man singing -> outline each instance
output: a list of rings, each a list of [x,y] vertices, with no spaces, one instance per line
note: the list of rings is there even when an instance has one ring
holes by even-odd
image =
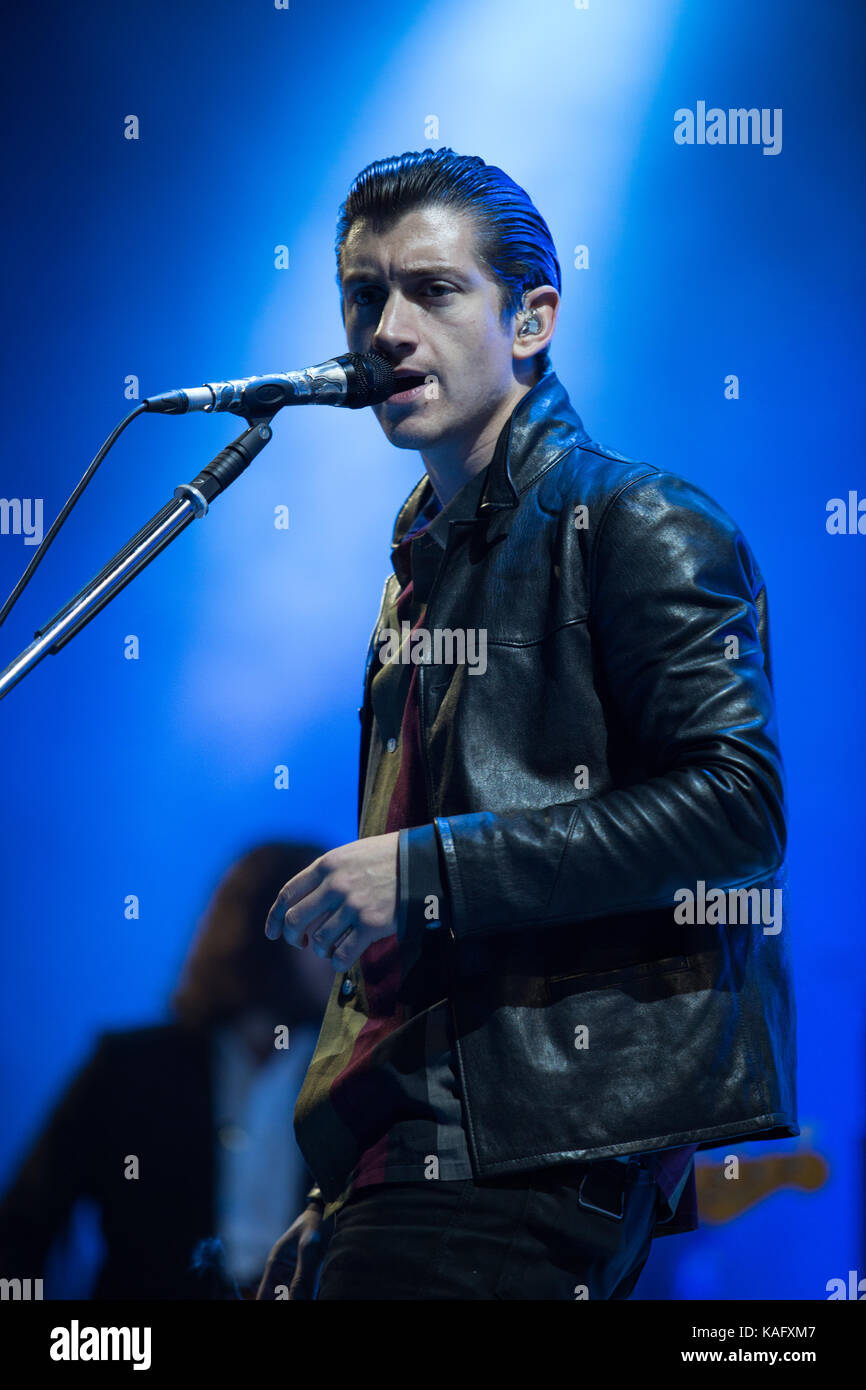
[[[297,1139],[316,1181],[308,1207],[274,1249],[258,1297],[272,1297],[284,1278],[290,1299],[627,1299],[657,1235],[696,1229],[695,1150],[797,1135],[794,1014],[782,888],[786,835],[785,790],[771,682],[766,589],[740,528],[708,495],[672,472],[629,459],[590,438],[549,362],[562,281],[550,230],[525,192],[500,169],[444,148],[375,161],[356,178],[340,211],[335,250],[348,348],[382,353],[407,384],[373,411],[394,447],[419,450],[426,471],[395,518],[389,572],[364,671],[357,841],[327,852],[282,887],[265,930],[330,959],[336,973],[323,1026],[294,1114]]]

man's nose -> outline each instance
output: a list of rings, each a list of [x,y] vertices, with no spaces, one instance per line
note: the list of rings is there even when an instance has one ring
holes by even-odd
[[[417,333],[414,323],[411,304],[400,294],[391,294],[385,301],[371,345],[373,350],[393,351],[408,347],[414,347],[417,341]]]

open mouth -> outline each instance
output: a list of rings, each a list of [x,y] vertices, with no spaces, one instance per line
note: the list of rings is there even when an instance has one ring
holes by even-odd
[[[409,401],[419,396],[425,385],[425,376],[418,374],[406,374],[395,377],[395,389],[388,398],[391,401],[400,402]]]

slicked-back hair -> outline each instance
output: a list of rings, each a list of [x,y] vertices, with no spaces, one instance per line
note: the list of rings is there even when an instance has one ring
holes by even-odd
[[[430,206],[452,207],[473,218],[476,230],[475,253],[500,287],[500,305],[503,324],[521,308],[525,291],[548,283],[561,292],[561,270],[550,229],[526,192],[499,167],[488,164],[478,156],[459,155],[447,147],[389,157],[371,163],[356,176],[339,211],[335,242],[337,281],[342,296],[342,254],[349,231],[356,221],[363,218],[375,232],[385,231],[407,212]],[[534,355],[538,378],[551,369],[549,347]]]

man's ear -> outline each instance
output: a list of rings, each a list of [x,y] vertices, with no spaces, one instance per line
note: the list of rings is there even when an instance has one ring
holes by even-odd
[[[523,297],[523,308],[514,315],[512,354],[516,362],[525,363],[549,345],[554,334],[560,303],[560,294],[552,285],[542,285],[526,292]]]

